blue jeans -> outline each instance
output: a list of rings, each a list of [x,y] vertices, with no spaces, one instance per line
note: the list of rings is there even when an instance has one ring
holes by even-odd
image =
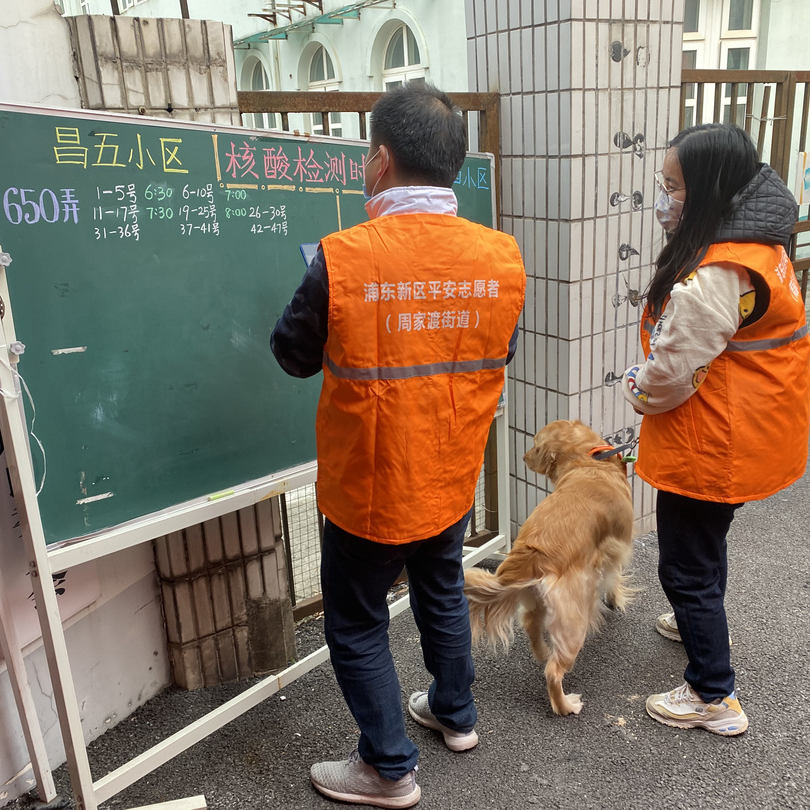
[[[657,528],[659,548],[659,580],[675,614],[678,627],[689,662],[685,672],[685,679],[706,703],[734,692],[735,674],[730,662],[729,634],[724,602],[727,577],[727,535],[736,510],[741,504],[730,504],[701,501],[668,492],[657,491]]]
[[[400,687],[389,646],[387,592],[404,568],[408,568],[411,608],[420,633],[425,666],[434,679],[429,689],[429,704],[434,715],[447,727],[464,733],[472,729],[477,719],[471,688],[474,678],[468,605],[463,589],[462,547],[469,514],[433,538],[397,545],[377,543],[350,534],[327,520],[324,529],[321,576],[325,616],[325,632],[334,671],[348,706],[360,730],[359,756],[387,779],[397,780],[413,769],[418,760],[418,747],[406,736]]]

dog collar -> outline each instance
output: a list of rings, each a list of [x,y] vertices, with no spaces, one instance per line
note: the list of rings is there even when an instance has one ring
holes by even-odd
[[[603,460],[627,450],[631,449],[632,445],[628,443],[615,447],[607,444],[594,447],[589,451],[589,455],[596,460]],[[626,463],[636,459],[632,456],[622,457],[622,461]]]

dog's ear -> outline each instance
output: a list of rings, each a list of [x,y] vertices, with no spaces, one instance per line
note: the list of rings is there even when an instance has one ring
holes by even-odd
[[[540,433],[535,439],[535,443],[532,449],[527,452],[524,457],[524,461],[529,469],[537,473],[548,477],[552,477],[557,463],[558,455],[558,451],[549,441],[540,439]]]

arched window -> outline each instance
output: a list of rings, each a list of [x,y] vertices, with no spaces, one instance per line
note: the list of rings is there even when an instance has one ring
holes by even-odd
[[[425,67],[422,63],[419,48],[413,33],[407,25],[403,24],[394,30],[386,48],[384,60],[383,77],[384,89],[390,89],[401,85],[406,82],[425,82]]]
[[[254,113],[243,115],[243,122],[245,126],[262,129],[278,129],[276,113]],[[266,71],[261,61],[255,60],[250,74],[249,89],[255,91],[267,90],[270,89],[270,82]]]
[[[339,83],[337,79],[334,64],[328,52],[323,46],[319,46],[313,55],[310,63],[308,88],[310,91],[331,92],[339,90]],[[329,113],[329,135],[338,136],[342,134],[341,113]],[[312,134],[323,134],[324,130],[322,113],[315,113],[310,116]]]

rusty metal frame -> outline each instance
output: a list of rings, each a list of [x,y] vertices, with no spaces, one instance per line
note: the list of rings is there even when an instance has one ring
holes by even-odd
[[[289,113],[320,113],[323,117],[324,135],[329,135],[329,113],[339,112],[358,114],[360,123],[360,137],[364,140],[368,137],[366,116],[371,110],[375,101],[381,96],[381,92],[332,92],[238,91],[239,113],[272,113],[281,114],[283,130],[289,131]],[[498,93],[452,92],[447,95],[461,111],[466,123],[471,112],[479,113],[478,130],[478,147],[481,152],[491,153],[494,157],[494,166],[496,197],[496,222],[500,221],[500,99]]]

